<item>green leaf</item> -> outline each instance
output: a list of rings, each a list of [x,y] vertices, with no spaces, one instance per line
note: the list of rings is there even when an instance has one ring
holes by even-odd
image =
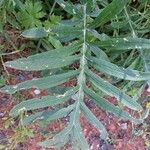
[[[150,71],[150,53],[149,49],[145,50],[144,50],[143,54],[142,58],[143,56],[144,67],[145,65],[145,71]],[[150,80],[147,82],[149,86],[150,88]]]
[[[64,10],[70,14],[74,15],[78,14],[76,15],[80,15],[81,14],[80,9],[81,8],[77,7],[74,3],[73,5],[70,1],[69,3],[63,0],[56,0],[56,1]]]
[[[23,118],[23,123],[25,126],[29,125],[34,122],[37,121],[41,120],[42,118],[43,120],[43,115],[45,119],[45,114],[48,115],[46,114],[50,115],[54,113],[56,111],[54,110],[51,111],[47,111],[37,112],[34,114],[29,115],[31,116],[25,116],[24,120]]]
[[[97,39],[101,41],[105,41],[110,39],[110,37],[104,33],[100,34],[95,30],[93,29],[87,29],[87,32],[91,35],[95,37]]]
[[[74,104],[72,105],[67,106],[69,107],[63,108],[54,113],[53,115],[49,116],[46,117],[46,122],[50,122],[50,121],[54,120],[65,117],[74,109],[75,105]]]
[[[4,86],[6,81],[3,77],[2,75],[0,78],[0,87]]]
[[[89,1],[85,0],[80,0],[81,4],[85,5],[86,3],[87,9],[87,10],[88,15],[92,10],[92,9],[96,8],[96,0],[87,0]]]
[[[43,28],[42,27],[38,28],[34,28],[26,30],[21,34],[23,37],[28,38],[34,39],[39,38],[43,38],[48,36],[48,32]]]
[[[61,24],[57,26],[56,26],[51,29],[53,33],[55,33],[58,39],[59,39],[63,42],[72,40],[76,38],[80,38],[83,32],[82,31],[81,27],[76,27],[75,25],[75,27],[71,25],[67,25]]]
[[[95,28],[103,25],[112,19],[123,10],[124,6],[127,4],[128,0],[113,0],[109,5],[108,3],[108,7],[107,5],[103,10],[98,16],[99,17],[95,17],[97,18],[92,22],[90,26],[91,28]]]
[[[141,50],[142,49],[150,49],[150,41],[149,39],[139,38],[132,38],[128,37],[130,38],[113,38],[108,40],[102,41],[93,42],[93,44],[95,44],[100,47],[103,48],[105,48],[111,50],[124,50],[137,49]]]
[[[52,58],[63,57],[68,56],[77,52],[78,52],[80,47],[81,47],[82,43],[80,42],[75,42],[71,44],[70,45],[59,48],[52,50],[47,51],[49,52],[43,52],[40,54],[33,55],[28,57],[29,58],[33,60],[33,59],[35,60],[43,58],[47,59],[51,58],[52,60]]]
[[[57,134],[51,139],[46,140],[42,142],[39,142],[38,146],[39,145],[43,147],[50,148],[52,148],[61,147],[65,145],[69,140],[69,136],[71,133],[72,129],[72,125],[70,122],[67,127],[66,127],[61,131]]]
[[[50,96],[44,96],[40,98],[36,98],[25,101],[24,101],[13,107],[14,108],[10,111],[10,115],[14,117],[17,117],[15,116],[19,115],[20,111],[25,111],[37,109],[51,106],[55,106],[56,105],[64,102],[69,99],[72,95],[72,94],[76,93],[77,89],[78,88],[73,88],[62,95]],[[57,116],[59,114],[58,112]]]
[[[68,36],[72,34],[80,34],[76,37],[80,36],[81,36],[81,35],[83,32],[81,27],[70,25],[63,24],[59,24],[59,25],[52,27],[52,29],[51,29],[54,33],[58,34],[58,37],[63,35],[64,36]]]
[[[40,19],[44,17],[45,15],[45,14],[42,10],[42,5],[41,1],[35,1],[37,2],[29,1],[25,1],[25,4],[21,5],[21,7],[19,11],[16,16],[17,16],[17,20],[20,22],[21,26],[25,27],[26,28],[38,27],[40,26],[41,28],[42,24],[42,23]]]
[[[51,57],[48,59],[46,59],[43,57],[38,60],[39,59],[32,59],[32,57],[27,58],[23,58],[8,62],[5,63],[6,66],[12,68],[18,69],[20,70],[35,71],[48,69],[52,69],[64,67],[71,64],[80,59],[80,55],[75,55],[73,56],[69,56],[65,58],[64,57],[60,58],[60,57],[55,58],[51,58]]]
[[[87,74],[90,81],[91,82],[99,89],[111,96],[115,96],[117,99],[119,101],[128,107],[134,110],[142,110],[142,107],[133,99],[127,95],[119,89],[111,84],[107,81],[104,80],[95,74],[91,71],[87,69],[86,71],[86,75]]]
[[[61,84],[67,81],[68,79],[73,77],[79,74],[79,70],[74,70],[76,71],[70,71],[66,73],[59,74],[46,77],[33,79],[34,80],[29,80],[18,84],[16,85],[4,86],[4,87],[0,89],[1,92],[5,92],[11,94],[16,93],[14,92],[19,91],[24,89],[35,88],[44,89],[53,87]]]
[[[101,134],[101,138],[105,140],[109,139],[108,138],[108,134],[105,127],[104,126],[94,115],[84,103],[81,103],[81,109],[83,112],[88,121],[99,130]]]
[[[105,73],[116,77],[122,79],[126,80],[137,81],[150,80],[150,72],[143,72],[127,68],[128,69],[122,68],[124,67],[119,67],[116,65],[112,63],[106,61],[102,59],[99,59],[94,57],[90,57],[89,60],[90,62],[91,60],[91,64],[93,67],[94,65],[97,70]]]
[[[89,146],[88,143],[85,138],[82,131],[82,128],[81,128],[79,120],[77,119],[75,124],[74,125],[73,132],[72,130],[73,134],[73,136],[74,140],[78,143],[76,143],[76,147],[77,147],[82,150],[89,150]]]
[[[89,45],[89,49],[95,54],[97,58],[103,59],[109,61],[109,59],[106,53],[98,47],[97,46]]]
[[[79,59],[78,55],[67,57],[66,56],[68,56],[75,53],[75,52],[79,51],[79,47],[81,46],[81,42],[74,42],[74,43],[68,46],[64,46],[64,47],[53,50],[47,51],[49,52],[44,52],[40,54],[32,55],[27,58],[23,58],[8,62],[5,63],[5,65],[9,67],[18,69],[22,70],[26,70],[30,71],[35,70],[39,70],[52,69],[56,68],[63,67],[70,64]],[[65,56],[65,59],[64,58]]]
[[[29,116],[25,117],[23,120],[24,125],[28,125],[38,120],[42,120],[43,122],[43,119],[45,123],[48,123],[52,121],[53,120],[54,120],[65,117],[74,109],[74,104],[67,107],[63,108],[57,108],[54,110],[46,111],[38,112]]]
[[[87,95],[100,107],[105,110],[112,113],[116,116],[124,120],[128,120],[134,123],[135,124],[139,124],[143,122],[143,120],[141,119],[137,119],[133,117],[127,112],[124,111],[118,107],[107,101],[106,99],[102,98],[97,94],[91,90],[85,87],[84,90],[86,94]]]
[[[50,42],[54,47],[54,48],[58,49],[56,48],[62,48],[63,47],[60,41],[53,37],[54,36],[49,36],[48,38],[48,42],[49,40]]]

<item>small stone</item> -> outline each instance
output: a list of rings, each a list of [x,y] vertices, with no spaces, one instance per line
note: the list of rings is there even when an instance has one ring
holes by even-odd
[[[16,85],[12,87],[15,89],[17,89],[18,86]]]
[[[126,130],[128,127],[127,123],[124,123],[120,125],[121,129]]]
[[[116,126],[114,124],[110,124],[108,128],[109,130],[114,131],[116,130]]]
[[[101,150],[114,150],[114,149],[113,145],[108,144],[104,144],[101,146]]]
[[[147,92],[150,92],[150,87],[148,87]]]
[[[0,112],[0,118],[3,118],[5,114],[6,113]]]
[[[38,95],[42,92],[41,91],[37,89],[33,91],[35,92],[34,93],[37,95]]]

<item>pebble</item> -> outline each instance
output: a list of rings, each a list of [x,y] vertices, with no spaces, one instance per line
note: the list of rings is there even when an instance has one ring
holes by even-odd
[[[127,123],[124,123],[120,125],[121,129],[126,130],[128,127]]]
[[[114,150],[114,149],[113,145],[108,144],[104,144],[101,146],[101,150]]]
[[[38,95],[42,92],[40,90],[36,89],[35,88],[34,93],[36,95]]]
[[[0,113],[0,118],[3,118],[5,114],[1,112]]]
[[[150,87],[148,87],[147,92],[150,92]]]

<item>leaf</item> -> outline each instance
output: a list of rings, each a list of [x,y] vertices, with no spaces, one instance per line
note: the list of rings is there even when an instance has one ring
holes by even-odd
[[[69,122],[68,126],[66,127],[61,131],[57,134],[51,139],[46,140],[42,142],[39,142],[38,146],[39,145],[43,147],[49,148],[58,147],[64,146],[69,140],[69,135],[71,134],[72,128],[72,124]]]
[[[53,120],[54,120],[65,117],[74,109],[74,104],[67,107],[63,108],[57,108],[54,110],[46,111],[38,112],[29,116],[25,117],[23,121],[24,125],[28,125],[34,122],[35,121],[40,120],[44,120],[45,123],[48,123],[52,121]]]
[[[95,28],[103,25],[112,19],[123,10],[124,6],[127,4],[128,0],[114,0],[109,4],[108,4],[98,16],[90,25],[91,28]]]
[[[141,60],[140,56],[136,57],[132,62],[131,64],[130,61],[131,60],[133,56],[131,55],[132,56],[128,56],[130,57],[128,62],[127,62],[124,63],[125,66],[126,64],[127,63],[128,65],[128,69],[138,69],[140,67],[139,64],[141,61]],[[145,72],[148,72],[148,70],[145,70]]]
[[[143,56],[142,56],[144,64],[145,70],[146,71],[150,71],[150,53],[149,49],[143,51]],[[147,81],[147,82],[150,88],[150,80]]]
[[[14,108],[10,111],[10,115],[14,117],[17,117],[15,116],[19,115],[20,111],[22,110],[26,111],[42,108],[52,106],[54,106],[64,102],[69,99],[72,95],[72,94],[76,93],[77,89],[74,88],[70,90],[65,93],[64,94],[64,95],[48,96],[44,96],[40,98],[35,98],[25,101],[24,101],[13,107]]]
[[[110,39],[110,37],[104,33],[100,34],[95,30],[93,29],[87,29],[87,32],[91,35],[95,37],[97,39],[101,41],[105,41]]]
[[[119,101],[131,109],[136,110],[142,110],[142,107],[133,99],[124,93],[119,89],[111,84],[107,81],[104,80],[95,74],[91,71],[87,69],[86,72],[86,73],[88,76],[90,82],[91,82],[99,89],[111,96],[115,96],[117,99]]]
[[[77,145],[75,146],[77,147],[78,144],[80,148],[82,150],[89,150],[89,146],[88,143],[85,138],[82,131],[82,128],[81,128],[79,120],[76,120],[76,123],[74,124],[73,133],[73,138],[77,141]]]
[[[78,56],[74,55],[76,56],[65,57],[65,56],[68,56],[78,51],[79,51],[79,47],[81,46],[81,42],[76,42],[68,46],[64,46],[64,47],[53,50],[47,51],[49,52],[44,52],[40,54],[32,55],[27,58],[23,58],[8,62],[5,63],[5,65],[9,67],[18,69],[22,70],[26,70],[30,71],[35,70],[39,70],[52,69],[62,67],[70,64],[79,59]],[[64,56],[65,58],[64,60]]]
[[[95,54],[97,58],[103,59],[109,61],[109,59],[106,53],[98,47],[97,46],[89,45],[89,49]]]
[[[73,19],[70,19],[66,20],[68,19],[62,20],[61,19],[61,24],[65,26],[76,26],[80,24],[81,24],[82,20],[82,18],[76,18],[78,19],[75,18],[71,18]]]
[[[40,19],[44,17],[45,15],[45,14],[42,10],[42,5],[41,1],[34,2],[30,1],[25,1],[25,4],[21,5],[21,7],[17,15],[17,20],[20,22],[21,26],[25,27],[26,28],[38,27],[40,26],[41,28],[42,24],[42,23]]]
[[[82,31],[81,27],[76,27],[75,25],[75,27],[71,25],[67,25],[61,24],[57,26],[56,26],[51,29],[53,33],[55,33],[58,39],[59,39],[63,42],[72,40],[76,38],[80,38],[83,32]]]
[[[137,49],[141,50],[142,49],[149,49],[150,47],[150,41],[149,39],[139,38],[132,38],[128,37],[130,38],[113,38],[108,40],[102,41],[93,42],[93,44],[94,44],[102,48],[103,48],[111,50],[124,50]]]
[[[76,15],[76,14],[80,16],[81,14],[79,7],[78,7],[74,4],[70,3],[72,2],[69,3],[63,0],[56,0],[56,1],[64,10],[70,14],[75,15]]]
[[[15,106],[10,112],[10,115],[14,117],[18,116],[21,110],[24,109],[24,111],[26,111],[42,108],[52,106],[62,103],[67,100],[68,100],[69,97],[65,97],[59,98],[55,96],[43,96],[42,98],[38,98],[30,99],[26,101],[24,101]]]
[[[96,0],[88,0],[88,1],[87,0],[80,0],[80,1],[82,5],[85,5],[86,4],[87,10],[86,10],[88,15],[90,14],[90,12],[92,11],[91,15],[93,13],[95,13],[94,9],[97,9],[100,10],[97,8],[98,6],[96,5]],[[93,10],[93,11],[92,11]],[[93,11],[94,11],[94,12]],[[98,13],[98,12],[97,12]]]
[[[75,35],[80,34],[76,37],[80,36],[81,36],[81,35],[83,32],[81,27],[70,25],[64,24],[60,24],[58,25],[51,28],[53,29],[51,29],[54,33],[58,34],[58,38],[60,36],[65,36],[63,37],[71,35],[72,34],[77,34]]]
[[[51,122],[49,121],[54,120],[65,117],[74,109],[75,105],[73,104],[74,105],[69,105],[69,106],[61,109],[54,113],[53,115],[49,116],[46,117],[46,122]]]
[[[69,132],[68,130],[66,134],[70,134],[75,142],[79,143],[78,147],[79,145],[79,148],[83,149],[81,150],[85,149],[89,149],[89,146],[82,132],[82,129],[80,125],[80,109],[79,105],[80,107],[80,103],[81,102],[77,101],[74,103],[75,107],[74,109],[70,114],[70,121],[68,126],[70,126],[73,128],[70,128]]]
[[[90,62],[91,60],[91,64],[93,67],[94,65],[97,70],[105,73],[116,77],[122,79],[126,80],[137,81],[150,80],[150,72],[143,72],[127,68],[128,69],[126,69],[122,67],[118,67],[118,66],[114,64],[109,62],[102,59],[99,59],[94,57],[90,57],[89,60]]]
[[[28,58],[36,60],[37,59],[43,58],[44,57],[46,59],[52,58],[63,57],[68,56],[75,53],[79,51],[78,49],[80,48],[82,44],[80,43],[82,42],[75,42],[71,44],[70,45],[59,48],[52,50],[47,51],[49,52],[43,52],[40,54],[32,55],[28,57]]]
[[[1,76],[0,79],[0,87],[4,86],[6,81],[7,80],[3,78],[5,77]]]
[[[49,40],[50,42],[54,47],[54,48],[58,49],[56,48],[62,48],[63,47],[60,41],[55,38],[51,36],[49,36],[48,38],[48,42]]]
[[[40,27],[38,28],[34,28],[26,30],[21,34],[23,37],[33,39],[39,38],[43,38],[48,36],[48,33],[44,28]]]
[[[50,115],[54,113],[56,111],[54,110],[50,111],[47,111],[37,112],[34,114],[29,115],[31,116],[25,116],[24,120],[23,118],[23,123],[25,126],[29,125],[34,122],[38,120],[38,121],[42,119],[43,119],[43,115],[45,117],[44,113]]]
[[[61,131],[57,134],[51,139],[46,140],[42,142],[39,142],[38,145],[42,147],[49,148],[55,148],[53,147],[57,148],[58,146],[58,148],[62,147],[69,141],[69,137],[70,133],[67,132],[70,131],[71,131],[72,126],[67,126],[66,128]]]
[[[69,56],[65,58],[61,57],[63,58],[58,57],[56,58],[51,58],[51,57],[48,59],[43,58],[45,57],[38,59],[40,60],[36,59],[32,59],[32,57],[27,58],[23,58],[8,62],[5,63],[5,66],[12,68],[23,70],[31,71],[35,71],[48,69],[52,69],[64,67],[71,64],[80,59],[80,55],[78,56],[79,55],[75,55],[73,56]]]
[[[23,10],[24,8],[24,4],[19,0],[14,0],[15,4],[21,9]]]
[[[128,120],[134,123],[135,124],[139,124],[143,122],[143,120],[141,119],[137,119],[132,117],[129,113],[122,110],[118,107],[107,101],[106,99],[102,98],[97,94],[91,90],[85,87],[84,90],[86,94],[87,95],[100,107],[105,110],[112,113],[116,116],[124,120]]]
[[[26,81],[18,84],[16,85],[4,86],[4,87],[0,89],[2,91],[0,92],[5,92],[11,94],[16,93],[14,92],[19,91],[25,89],[33,88],[33,87],[35,88],[44,89],[53,87],[61,84],[67,81],[68,79],[73,77],[79,74],[79,70],[74,70],[76,71],[70,71],[66,73],[59,74],[46,77],[40,78],[35,79]]]
[[[108,139],[108,134],[105,127],[104,126],[94,115],[84,103],[81,103],[81,109],[83,112],[88,121],[99,130],[101,134],[101,138],[105,140]]]

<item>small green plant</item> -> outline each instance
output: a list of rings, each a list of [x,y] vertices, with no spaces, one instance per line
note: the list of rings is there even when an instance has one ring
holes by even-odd
[[[14,10],[16,3],[14,0],[1,0],[0,3],[0,14],[1,12],[0,21],[0,32],[2,32],[5,25],[7,23],[13,24],[12,18],[14,17],[12,17],[14,14]]]
[[[32,129],[30,129],[23,124],[24,112],[24,110],[20,110],[19,121],[19,122],[16,128],[13,128],[12,126],[12,128],[14,132],[13,136],[11,137],[10,137],[8,146],[6,147],[5,148],[9,150],[15,149],[15,148],[17,144],[21,144],[23,142],[28,138],[29,138],[33,137],[33,133]],[[9,125],[11,125],[11,122],[13,121],[11,121]]]
[[[38,54],[8,62],[5,63],[6,66],[17,69],[31,71],[38,71],[60,69],[59,73],[54,74],[46,77],[42,77],[35,80],[29,80],[12,86],[8,85],[2,88],[1,91],[12,94],[23,89],[29,89],[33,87],[39,89],[43,89],[56,87],[64,83],[70,79],[75,78],[77,81],[75,86],[66,91],[62,94],[44,96],[40,98],[36,98],[21,102],[12,109],[10,113],[11,117],[16,117],[20,114],[20,110],[30,111],[51,106],[55,106],[55,110],[47,111],[46,110],[35,112],[34,114],[24,117],[23,124],[27,125],[39,119],[49,123],[54,120],[68,116],[69,116],[69,122],[64,129],[54,136],[53,138],[39,143],[42,147],[61,147],[71,140],[77,149],[88,150],[89,146],[82,132],[82,129],[80,123],[80,114],[83,113],[89,122],[95,126],[101,132],[101,138],[107,141],[110,137],[101,121],[97,119],[85,103],[83,98],[87,97],[101,108],[124,120],[128,120],[135,124],[141,124],[145,118],[145,115],[141,115],[141,118],[135,118],[127,112],[123,110],[123,105],[141,114],[143,110],[142,106],[136,101],[137,99],[131,97],[109,82],[95,73],[98,71],[103,73],[107,76],[112,76],[120,80],[133,81],[146,81],[150,80],[150,72],[139,71],[134,69],[121,67],[110,61],[106,53],[112,53],[111,56],[116,52],[120,53],[127,52],[138,49],[141,53],[150,48],[150,40],[143,38],[139,38],[136,36],[128,36],[112,37],[106,34],[102,33],[104,25],[110,25],[110,21],[124,12],[129,22],[129,18],[126,7],[129,5],[130,1],[126,0],[114,0],[110,3],[93,0],[80,0],[80,3],[73,3],[61,0],[55,0],[70,16],[70,20],[64,20],[57,24],[48,28],[34,28],[27,30],[22,33],[22,36],[32,39],[50,37],[56,38],[58,40],[63,44],[58,48]],[[108,101],[100,94],[101,92],[117,98],[119,105],[117,106]],[[74,103],[64,107],[58,105],[64,103],[69,99],[74,99]],[[76,62],[80,63],[76,70],[68,66]],[[28,24],[26,27],[34,27]],[[98,8],[102,8],[101,12]],[[66,42],[69,45],[65,46]],[[143,59],[142,55],[139,56]],[[122,103],[121,107],[118,106]]]
[[[42,9],[42,6],[40,1],[34,2],[29,0],[24,2],[26,3],[24,5],[23,2],[20,8],[20,10],[17,15],[17,18],[21,25],[22,26],[28,29],[29,28],[42,26],[41,20],[39,20],[45,16],[45,14]]]

